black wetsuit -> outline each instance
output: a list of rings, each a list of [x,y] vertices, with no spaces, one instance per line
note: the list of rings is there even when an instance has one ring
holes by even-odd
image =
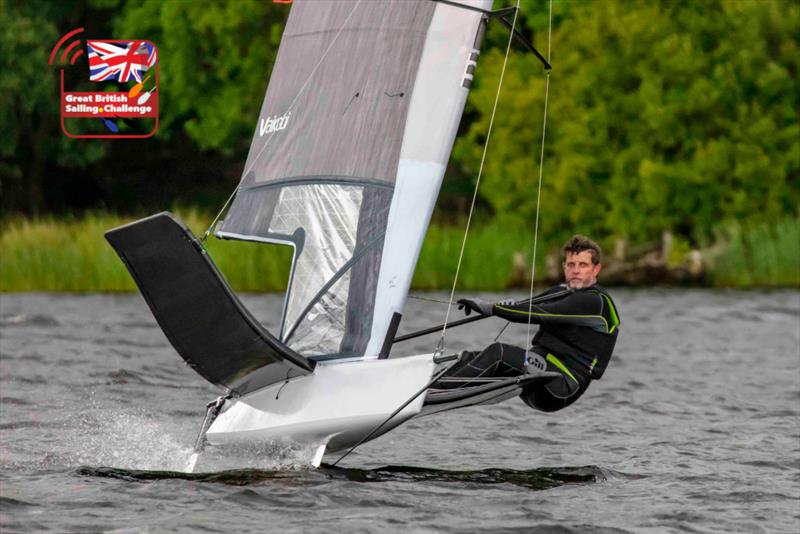
[[[493,315],[518,323],[535,323],[541,325],[533,339],[531,350],[542,357],[533,359],[545,364],[545,371],[558,371],[562,377],[542,384],[538,382],[525,388],[520,396],[528,406],[547,412],[556,411],[569,405],[580,397],[593,379],[599,379],[607,367],[615,345],[620,321],[615,305],[606,291],[597,285],[582,289],[572,290],[561,284],[535,297],[533,306],[526,300],[510,304],[496,304],[493,308]],[[467,355],[446,375],[462,377],[493,376],[515,376],[525,372],[525,350],[519,347],[495,342],[482,351]]]

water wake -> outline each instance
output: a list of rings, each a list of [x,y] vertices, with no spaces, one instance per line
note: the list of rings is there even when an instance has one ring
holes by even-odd
[[[462,486],[508,484],[533,490],[546,490],[565,485],[584,485],[604,482],[610,478],[640,478],[594,466],[537,468],[529,470],[518,470],[495,468],[462,471],[434,469],[409,466],[388,466],[372,469],[360,469],[333,467],[324,464],[318,469],[273,470],[245,469],[228,470],[217,472],[189,473],[179,471],[162,471],[128,470],[109,467],[81,467],[72,472],[77,476],[111,478],[134,482],[147,482],[177,479],[238,486],[265,484],[278,480],[289,480],[295,483],[314,485],[328,484],[331,479],[362,483],[400,482],[411,483],[447,483]]]
[[[59,462],[68,465],[101,465],[134,472],[141,471],[164,472],[215,472],[236,469],[285,470],[311,467],[317,446],[289,443],[268,443],[257,446],[244,446],[208,447],[200,454],[195,453],[192,445],[193,425],[185,424],[182,428],[149,414],[130,410],[106,409],[89,410],[68,424],[62,443],[66,448]]]

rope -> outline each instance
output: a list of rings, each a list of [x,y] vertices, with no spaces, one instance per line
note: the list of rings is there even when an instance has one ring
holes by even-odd
[[[546,73],[546,86],[544,102],[544,110],[540,156],[537,195],[533,250],[531,268],[532,271],[529,298],[529,318],[532,314],[536,261],[538,241],[540,206],[544,155],[545,139],[549,93],[550,77],[549,69]],[[547,60],[550,64],[551,56],[552,16],[552,0],[550,0],[549,7],[548,40]],[[525,361],[527,364],[530,348],[530,339],[531,323],[529,319],[527,323],[527,328]]]
[[[443,304],[449,304],[447,301],[436,299],[425,297],[418,296],[414,295],[408,295],[408,298],[411,299],[431,302]]]
[[[473,214],[483,170],[499,99],[500,94],[511,46],[513,40],[514,32],[519,11],[520,0],[517,0],[515,12],[499,80],[483,151],[475,186],[471,203],[464,235],[460,251],[456,270],[441,335],[436,350],[437,354],[443,352],[445,343],[445,337],[451,311],[455,291],[462,263],[469,230]]]
[[[328,46],[289,105],[286,112],[287,113],[291,112],[298,99],[303,93],[311,80],[333,47],[342,32],[363,0],[358,0],[351,10],[347,17],[340,27]],[[213,227],[241,187],[241,180],[233,192],[213,220],[201,240],[204,244]],[[259,151],[254,157],[250,166],[246,168],[242,174],[243,179],[251,171],[266,148],[269,146],[270,142],[275,136],[270,136]]]
[[[205,244],[213,228],[221,216],[240,188],[238,184],[237,186],[218,212],[212,221],[201,239],[201,243]]]

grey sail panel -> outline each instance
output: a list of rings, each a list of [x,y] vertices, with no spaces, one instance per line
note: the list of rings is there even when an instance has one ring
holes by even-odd
[[[286,26],[245,167],[243,186],[278,180],[316,176],[344,176],[394,182],[410,94],[427,30],[435,5],[428,0],[409,0],[401,2],[377,2],[369,0],[338,0],[334,2],[298,1],[294,3]]]
[[[245,394],[270,384],[310,373],[315,365],[284,345],[261,326],[244,307],[232,291],[198,241],[187,228],[169,213],[161,213],[109,231],[105,235],[130,272],[160,326],[175,349],[193,369],[209,381],[239,394]]]

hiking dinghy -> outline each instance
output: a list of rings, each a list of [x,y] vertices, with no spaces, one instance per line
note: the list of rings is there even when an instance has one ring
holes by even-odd
[[[405,355],[391,353],[416,264],[462,114],[487,20],[497,18],[514,30],[507,18],[513,10],[490,11],[493,0],[412,0],[400,1],[342,0],[327,2],[295,0],[289,15],[242,176],[223,221],[211,225],[216,238],[293,247],[293,260],[278,333],[271,333],[242,305],[200,242],[174,215],[161,213],[107,232],[106,237],[133,277],[162,330],[181,357],[206,380],[225,389],[225,394],[211,404],[197,444],[227,445],[284,440],[316,445],[315,467],[326,451],[344,450],[386,432],[413,417],[514,397],[528,382],[551,379],[550,372],[480,381],[461,388],[429,391],[438,365],[448,359],[439,352]]]

